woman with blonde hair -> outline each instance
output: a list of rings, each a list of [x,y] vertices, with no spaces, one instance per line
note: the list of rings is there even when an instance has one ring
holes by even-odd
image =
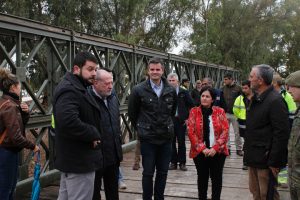
[[[216,95],[211,87],[206,87],[201,88],[200,95],[200,106],[192,108],[188,119],[188,135],[191,142],[190,157],[193,158],[197,170],[198,180],[198,190],[199,200],[207,200],[208,179],[211,178],[212,186],[212,200],[220,200],[222,185],[222,178],[224,165],[226,156],[229,155],[228,149],[226,145],[228,138],[228,131],[229,127],[226,115],[223,109],[217,106],[212,106],[216,98]]]
[[[24,148],[30,149],[35,152],[39,151],[39,147],[30,141],[26,139],[25,134],[25,125],[29,118],[29,109],[27,104],[20,102],[21,85],[17,77],[8,70],[6,69],[0,68],[0,90],[4,93],[0,99],[0,200],[12,200],[17,181],[18,171],[18,153]]]

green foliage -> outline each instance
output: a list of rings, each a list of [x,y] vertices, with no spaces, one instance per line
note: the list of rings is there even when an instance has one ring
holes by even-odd
[[[190,37],[192,43],[193,53],[185,52],[183,54],[206,61],[234,67],[241,70],[246,78],[251,66],[262,63],[266,63],[272,66],[280,73],[284,76],[289,72],[300,69],[300,29],[300,17],[299,15],[300,1],[284,1],[254,0],[250,1],[242,0],[213,0],[205,6],[205,1],[198,0],[196,16],[193,25],[193,32]],[[281,70],[283,65],[286,65],[287,73]]]
[[[192,29],[189,39],[191,46],[182,52],[183,56],[214,63],[234,67],[241,70],[246,77],[252,65],[266,63],[271,65],[284,76],[293,71],[300,69],[300,1],[296,0],[179,0],[1,0],[0,5],[0,12],[16,15],[44,22],[53,25],[67,28],[86,33],[99,35],[132,44],[145,46],[163,51],[167,51],[182,41],[177,35],[187,29]],[[284,64],[286,71],[281,71]]]

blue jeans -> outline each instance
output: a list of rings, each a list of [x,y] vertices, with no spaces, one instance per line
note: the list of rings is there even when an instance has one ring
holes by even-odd
[[[0,199],[3,200],[13,200],[13,196],[17,181],[18,173],[18,153],[13,152],[5,149],[6,148],[0,147]]]
[[[118,179],[118,183],[123,182],[124,181],[123,177],[123,173],[121,167],[119,167],[119,172]]]
[[[164,200],[164,192],[166,184],[168,169],[169,163],[171,159],[172,149],[172,142],[170,141],[159,145],[141,141],[141,150],[143,170],[142,184],[143,190],[143,200],[151,200],[153,193],[153,175],[156,168],[156,175],[154,187],[154,200]]]

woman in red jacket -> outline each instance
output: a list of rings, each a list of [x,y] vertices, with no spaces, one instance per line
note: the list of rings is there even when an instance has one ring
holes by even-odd
[[[228,149],[226,145],[227,144],[229,127],[225,112],[222,108],[213,105],[213,103],[216,98],[216,94],[214,93],[212,88],[204,87],[200,92],[200,106],[192,108],[188,120],[188,135],[191,142],[190,157],[193,158],[197,170],[198,178],[198,192],[200,200],[207,200],[208,178],[211,177],[212,187],[212,200],[219,200],[221,195],[222,185],[222,175],[226,156],[229,155]]]

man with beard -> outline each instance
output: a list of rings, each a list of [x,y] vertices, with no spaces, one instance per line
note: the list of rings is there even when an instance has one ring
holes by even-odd
[[[87,87],[93,83],[96,75],[97,59],[90,52],[82,52],[77,54],[73,62],[72,72],[67,72],[63,79],[55,89],[53,105],[54,110],[56,151],[55,168],[61,171],[61,176],[58,200],[91,200],[93,196],[95,173],[103,164],[102,157],[102,153],[99,147],[100,143],[100,111],[99,107],[93,98],[87,91]]]

